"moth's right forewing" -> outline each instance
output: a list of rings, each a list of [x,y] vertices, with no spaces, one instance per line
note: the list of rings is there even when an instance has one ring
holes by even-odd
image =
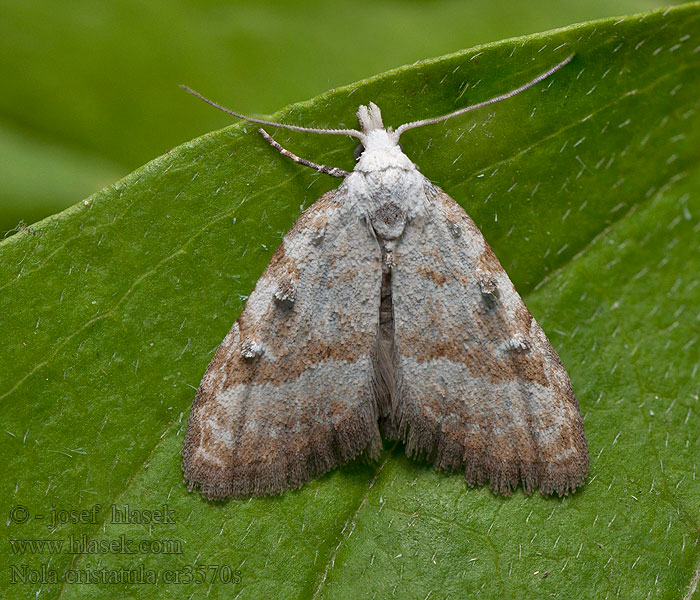
[[[384,425],[388,435],[405,440],[407,454],[425,457],[439,468],[463,470],[468,483],[479,484],[488,481],[495,492],[509,494],[520,482],[527,493],[538,487],[544,493],[566,494],[582,484],[588,467],[588,452],[580,411],[567,374],[554,349],[524,303],[476,225],[453,199],[433,186],[427,185],[427,217],[413,222],[396,248],[392,285],[397,382],[391,417]]]
[[[381,252],[366,223],[357,214],[342,187],[323,196],[299,218],[274,255],[236,323],[222,343],[206,371],[192,407],[183,452],[183,470],[191,488],[199,486],[205,496],[214,498],[278,493],[293,488],[363,453],[376,458],[381,448],[373,357],[376,350],[381,279]]]

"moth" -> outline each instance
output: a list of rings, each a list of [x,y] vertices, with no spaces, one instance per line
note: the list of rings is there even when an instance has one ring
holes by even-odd
[[[356,166],[351,173],[303,159],[282,148],[261,128],[260,133],[285,156],[321,172],[344,179],[340,187],[324,195],[300,216],[275,252],[240,315],[212,358],[193,401],[183,448],[183,471],[189,487],[212,499],[283,493],[360,456],[376,461],[382,448],[382,437],[403,441],[408,456],[428,461],[438,469],[463,472],[468,485],[489,483],[493,492],[508,495],[520,484],[525,492],[566,495],[583,484],[590,460],[579,406],[563,364],[474,222],[454,200],[423,176],[398,145],[401,134],[509,98],[546,78],[572,60],[572,55],[528,83],[505,94],[440,117],[407,123],[394,130],[383,125],[380,109],[373,103],[358,109],[359,130],[307,128],[245,117],[186,89],[216,107],[253,123],[314,133],[352,136],[359,140]]]

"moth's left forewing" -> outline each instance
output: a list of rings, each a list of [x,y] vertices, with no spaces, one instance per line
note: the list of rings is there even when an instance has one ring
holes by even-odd
[[[361,454],[376,457],[381,449],[373,356],[376,350],[381,280],[381,254],[365,222],[360,220],[347,201],[345,190],[330,191],[302,214],[273,256],[232,329],[221,344],[203,378],[192,407],[183,450],[183,470],[190,487],[199,487],[205,496],[215,498],[279,493],[295,487]]]
[[[493,491],[508,494],[521,482],[526,493],[538,486],[545,495],[554,492],[565,494],[582,484],[588,465],[588,452],[580,412],[566,371],[540,326],[535,321],[478,228],[459,205],[442,191],[426,183],[427,214],[410,223],[396,248],[392,282],[397,393],[390,418],[385,424],[385,433],[405,440],[408,455],[425,457],[439,468],[464,470],[467,481],[477,485],[489,480]]]

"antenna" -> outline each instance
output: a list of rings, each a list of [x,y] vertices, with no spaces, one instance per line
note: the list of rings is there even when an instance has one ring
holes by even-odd
[[[545,72],[540,74],[532,80],[525,84],[508,92],[480,103],[469,106],[439,117],[431,118],[412,122],[401,125],[396,129],[395,134],[397,140],[402,133],[408,130],[440,122],[465,113],[512,97],[528,89],[548,77],[567,64],[573,59],[574,54],[572,54],[565,59]]]
[[[244,115],[231,110],[209,99],[185,85],[180,85],[181,88],[214,107],[224,112],[249,122],[264,125],[278,127],[297,131],[322,134],[328,134],[345,135],[362,139],[363,135],[360,131],[349,129],[331,129],[311,128],[286,124],[253,118]]]

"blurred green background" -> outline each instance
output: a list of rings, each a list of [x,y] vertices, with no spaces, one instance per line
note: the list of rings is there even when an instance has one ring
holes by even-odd
[[[202,0],[196,2],[112,0],[98,3],[85,0],[66,2],[0,0],[0,74],[3,82],[0,109],[0,236],[12,231],[20,221],[29,224],[73,204],[183,141],[229,124],[231,119],[177,89],[182,82],[239,111],[261,114],[397,66],[503,38],[535,32],[601,17],[631,14],[674,3],[645,0],[542,0],[538,2],[434,0],[401,2],[381,0],[283,2],[279,0],[238,1]]]

